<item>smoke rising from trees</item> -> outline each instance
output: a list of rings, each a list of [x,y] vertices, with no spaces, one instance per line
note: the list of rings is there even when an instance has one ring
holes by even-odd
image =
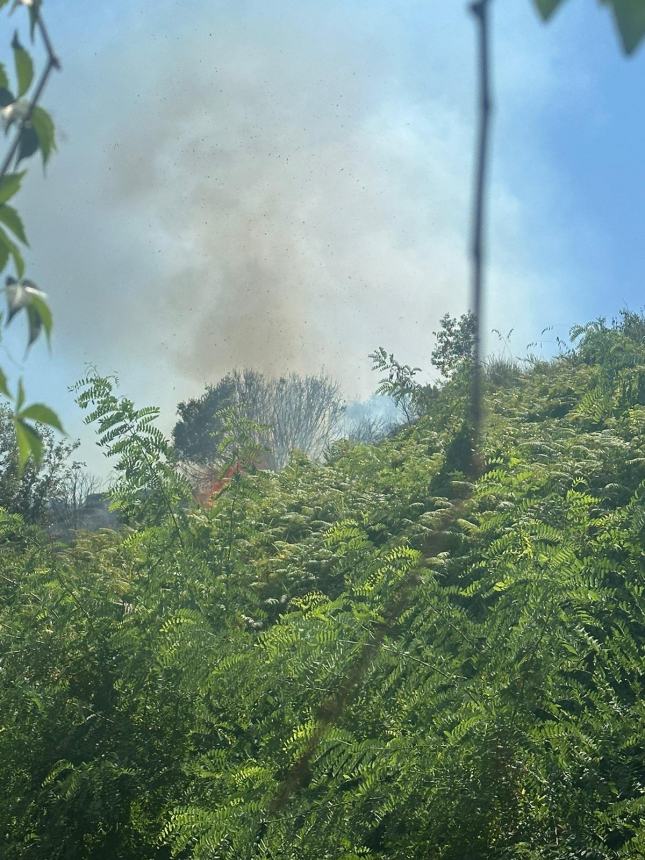
[[[109,47],[110,75],[105,74],[107,51],[85,61],[83,123],[69,127],[55,176],[76,198],[69,211],[56,213],[74,247],[74,272],[69,272],[70,248],[64,239],[47,261],[52,295],[58,285],[72,305],[59,315],[89,360],[102,362],[101,333],[112,347],[121,346],[132,356],[159,352],[176,371],[200,384],[234,367],[251,366],[266,372],[317,372],[322,363],[331,374],[353,383],[356,371],[361,377],[360,394],[368,393],[368,352],[387,335],[394,350],[413,349],[412,360],[423,359],[423,343],[443,313],[465,310],[467,291],[465,232],[467,221],[471,147],[470,35],[464,15],[434,19],[434,27],[460,27],[444,46],[433,45],[421,67],[411,69],[408,18],[419,13],[414,2],[353,9],[352,28],[346,26],[344,4],[284,3],[282,16],[257,1],[234,7],[222,2],[178,16],[175,4],[165,2],[154,16],[135,18],[133,39]],[[510,240],[523,211],[512,195],[498,187],[495,210]],[[520,248],[503,262],[506,293],[524,277]],[[97,300],[102,310],[91,333],[78,324]],[[390,333],[397,328],[406,332],[393,344]],[[95,209],[93,224],[83,207]]]
[[[236,367],[250,367],[269,375],[326,373],[339,381],[348,400],[368,397],[375,387],[367,355],[381,342],[409,363],[428,368],[431,334],[443,314],[466,311],[468,279],[466,264],[473,112],[471,84],[472,32],[462,9],[432,9],[432,23],[418,2],[352,4],[339,3],[280,2],[280,10],[261,2],[194,4],[137,0],[113,23],[107,10],[103,43],[60,45],[70,74],[51,91],[63,139],[44,186],[35,177],[26,195],[25,215],[38,256],[32,273],[51,297],[57,326],[55,346],[62,391],[92,362],[100,371],[127,374],[130,394],[143,401],[160,403],[169,430],[177,402]],[[491,260],[491,327],[502,316],[534,337],[534,309],[525,296],[539,296],[538,326],[543,326],[545,302],[557,314],[543,273],[530,274],[525,211],[537,211],[536,194],[527,206],[502,178],[494,176],[492,203],[497,257]],[[525,59],[517,47],[517,22],[502,23],[498,37],[500,68],[497,86],[508,116],[527,118],[502,135],[516,154],[513,164],[530,157],[531,122],[551,82],[539,57]],[[531,101],[519,86],[525,61],[531,67]],[[549,184],[532,169],[542,197]],[[537,25],[527,7],[526,27]]]

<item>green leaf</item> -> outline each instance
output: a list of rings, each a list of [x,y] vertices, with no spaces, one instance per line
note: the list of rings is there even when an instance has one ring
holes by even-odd
[[[38,338],[42,329],[42,322],[39,314],[34,309],[31,304],[27,306],[26,311],[28,319],[28,332],[29,330],[27,348],[28,350]],[[49,343],[49,337],[48,339],[48,345]]]
[[[9,87],[9,81],[4,64],[0,63],[0,89],[5,89],[6,91]]]
[[[22,97],[28,90],[32,82],[34,74],[33,62],[29,54],[21,44],[16,30],[12,43],[16,75],[18,86],[18,98]]]
[[[641,0],[613,0],[613,11],[617,26],[622,42],[624,50],[627,54],[633,53],[645,35],[645,3]]]
[[[33,43],[38,16],[38,8],[40,5],[40,0],[36,0],[33,6],[29,7],[30,27],[30,36]]]
[[[5,289],[8,305],[7,326],[15,315],[27,305],[28,301],[28,294],[23,284],[11,276],[7,276]],[[4,245],[0,244],[0,249],[6,250]]]
[[[54,124],[49,113],[37,105],[33,110],[30,121],[37,136],[43,160],[45,166],[52,152],[56,149]]]
[[[565,0],[534,0],[535,5],[543,20],[548,20]]]
[[[19,411],[23,405],[25,400],[25,396],[24,385],[22,379],[19,379],[18,384],[18,388],[16,400],[16,407]]]
[[[35,428],[26,423],[20,417],[15,417],[14,421],[19,457],[19,468],[22,470],[31,456],[37,464],[42,460],[43,445],[42,438]]]
[[[33,43],[34,35],[42,1],[43,0],[31,0],[28,7],[30,22],[30,36]]]
[[[4,270],[9,260],[9,252],[7,248],[0,242],[0,272]]]
[[[22,278],[24,271],[24,260],[18,248],[15,244],[4,231],[5,230],[0,229],[0,245],[6,249],[13,258],[18,278]]]
[[[22,221],[17,211],[11,206],[4,204],[0,204],[0,222],[6,225],[17,237],[25,245],[29,244],[27,239]]]
[[[24,260],[21,253],[16,245],[12,242],[12,248],[10,253],[12,254],[17,275],[21,278],[24,274],[25,267]]]
[[[25,279],[19,281],[9,275],[6,279],[6,284],[5,291],[7,295],[9,310],[8,322],[22,309],[30,306],[35,302],[39,311],[45,318],[44,323],[50,317],[48,306],[44,306],[46,296],[32,281]]]
[[[46,301],[42,296],[36,295],[32,295],[30,301],[29,312],[37,315],[39,322],[39,326],[45,330],[48,345],[50,344],[52,327],[53,327],[53,319],[51,311]]]
[[[20,135],[16,163],[17,164],[24,159],[28,158],[35,154],[39,148],[39,141],[38,136],[34,128],[28,125],[21,129]]]
[[[4,395],[5,397],[10,398],[11,396],[8,388],[7,377],[0,367],[0,393]]]
[[[14,196],[20,188],[22,179],[25,175],[25,170],[19,173],[7,174],[0,179],[0,204],[7,202],[10,198]]]
[[[21,419],[29,419],[52,427],[63,433],[65,432],[57,415],[53,410],[44,404],[40,403],[35,403],[22,410],[17,417]]]
[[[10,276],[6,280],[6,290],[8,305],[7,325],[11,322],[14,316],[24,309],[28,318],[29,332],[27,349],[31,346],[39,336],[40,332],[44,327],[49,346],[53,321],[51,311],[46,301],[46,296],[34,283],[26,279],[20,281]],[[0,250],[3,246],[2,231],[0,231]]]

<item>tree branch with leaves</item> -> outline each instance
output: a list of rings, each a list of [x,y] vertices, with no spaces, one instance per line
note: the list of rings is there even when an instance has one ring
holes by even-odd
[[[15,0],[9,13],[22,10],[27,11],[31,41],[40,38],[46,53],[45,65],[37,80],[32,56],[22,43],[17,29],[11,41],[15,83],[13,89],[4,64],[0,64],[0,116],[6,135],[13,135],[0,169],[0,272],[12,266],[15,274],[6,274],[5,287],[7,310],[0,318],[8,326],[21,313],[28,319],[27,351],[44,332],[49,346],[53,322],[45,293],[25,276],[26,268],[20,245],[28,248],[27,234],[18,211],[9,203],[19,191],[27,170],[16,171],[22,161],[40,153],[44,168],[55,148],[55,128],[50,115],[39,103],[52,71],[60,68],[60,62],[54,51],[42,14],[42,0]],[[27,404],[23,379],[19,378],[13,395],[6,373],[0,366],[0,395],[11,402],[14,426],[21,469],[31,457],[37,464],[43,456],[43,439],[39,424],[64,432],[60,420],[51,408],[41,403]],[[0,0],[0,9],[8,4],[8,0]]]

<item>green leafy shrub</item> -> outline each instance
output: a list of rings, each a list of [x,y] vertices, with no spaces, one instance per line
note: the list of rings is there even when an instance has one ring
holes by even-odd
[[[78,390],[122,476],[115,496],[131,514],[124,532],[81,536],[69,547],[58,547],[16,515],[0,514],[0,715],[3,856],[10,858],[178,857],[185,858],[455,858],[634,858],[643,851],[643,645],[645,630],[645,407],[638,386],[624,381],[643,368],[645,354],[637,322],[625,316],[614,324],[583,329],[573,352],[526,369],[507,386],[497,381],[488,390],[483,476],[471,482],[454,465],[451,453],[465,396],[458,372],[440,387],[426,415],[376,444],[338,441],[322,465],[297,455],[283,471],[239,474],[209,508],[199,508],[183,494],[168,442],[154,428],[154,413],[118,398],[110,381],[90,377]],[[592,380],[606,387],[608,408],[592,415],[584,401]]]

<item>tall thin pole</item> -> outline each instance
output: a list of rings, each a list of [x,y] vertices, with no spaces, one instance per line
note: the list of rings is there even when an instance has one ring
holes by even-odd
[[[482,317],[485,265],[485,237],[490,125],[492,106],[490,74],[490,52],[489,25],[491,0],[477,0],[469,6],[477,24],[478,48],[478,102],[479,124],[475,168],[472,226],[472,286],[471,307],[475,322],[470,402],[470,416],[473,450],[473,471],[478,472],[482,427],[482,369],[481,365]]]

